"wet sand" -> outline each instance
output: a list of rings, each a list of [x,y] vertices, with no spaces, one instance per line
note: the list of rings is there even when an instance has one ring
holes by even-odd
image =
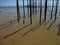
[[[0,45],[60,45],[60,36],[57,35],[58,32],[58,30],[57,30],[57,25],[59,22],[60,19],[57,18],[58,20],[55,21],[49,30],[47,30],[47,27],[50,25],[50,23],[53,21],[54,18],[54,16],[53,19],[50,22],[45,25],[45,24],[49,19],[50,16],[47,16],[47,19],[48,19],[44,24],[43,20],[44,19],[42,15],[42,21],[43,23],[42,23],[42,25],[39,26],[39,16],[37,15],[37,16],[35,15],[32,16],[33,19],[33,24],[32,25],[29,25],[30,24],[30,18],[29,17],[25,18],[26,21],[25,21],[25,24],[22,23],[23,22],[23,19],[21,19],[19,23],[18,22],[0,30]],[[7,20],[9,17],[7,17]],[[12,19],[12,17],[9,18]],[[13,33],[13,32],[16,32],[16,33]],[[7,35],[10,35],[10,36],[7,36]],[[26,25],[28,25],[27,27]],[[22,27],[24,27],[23,29]],[[19,30],[18,32],[17,30]],[[5,36],[6,38],[4,38]],[[16,18],[13,16],[13,17]],[[58,16],[59,17],[59,16]],[[37,25],[38,24],[38,25]],[[26,27],[25,26],[26,26]],[[22,28],[22,29],[21,29]],[[11,35],[10,35],[11,34]],[[6,37],[7,36],[7,37]]]
[[[17,19],[17,16],[13,16],[12,14],[1,12],[0,15],[0,25],[2,25],[12,20]]]

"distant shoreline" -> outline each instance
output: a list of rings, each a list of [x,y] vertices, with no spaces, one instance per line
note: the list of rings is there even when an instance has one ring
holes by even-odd
[[[8,7],[17,7],[15,6],[0,6],[0,8],[2,8],[5,7],[3,8]],[[53,7],[51,6],[46,6],[48,7]],[[41,7],[39,6],[34,6],[37,7]],[[20,6],[18,7],[22,7],[24,6]],[[23,7],[27,7],[29,6],[25,6]],[[45,7],[45,6],[41,6],[44,7]],[[54,7],[56,7],[55,5]],[[60,7],[59,5],[58,7]]]

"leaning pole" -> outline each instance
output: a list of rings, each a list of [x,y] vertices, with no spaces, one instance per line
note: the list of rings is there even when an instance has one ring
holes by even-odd
[[[20,13],[19,8],[18,0],[16,0],[17,8],[17,21],[19,22],[20,17]]]

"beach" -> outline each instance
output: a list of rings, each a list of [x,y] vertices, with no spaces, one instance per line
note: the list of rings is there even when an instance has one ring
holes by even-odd
[[[47,19],[46,22],[43,22],[44,21],[44,12],[42,13],[42,23],[41,24],[39,24],[39,20],[40,18],[39,18],[39,14],[37,13],[36,15],[32,15],[32,24],[30,24],[30,17],[28,17],[27,13],[26,14],[27,16],[26,16],[26,18],[25,18],[25,24],[23,24],[23,20],[24,18],[22,18],[23,15],[23,13],[22,14],[20,13],[21,14],[21,18],[19,23],[17,22],[10,25],[7,25],[5,28],[2,27],[2,29],[0,30],[0,45],[8,45],[9,44],[9,45],[60,45],[60,35],[59,36],[57,34],[58,33],[58,28],[57,25],[60,23],[60,15],[57,15],[57,18],[56,21],[52,24],[52,26],[47,30],[48,27],[49,27],[49,25],[54,21],[54,15],[53,15],[53,18],[50,20],[50,15],[49,15],[49,12],[47,11],[48,13],[47,13]],[[1,25],[12,20],[14,20],[17,19],[16,9],[15,12],[13,11],[12,12],[6,12],[6,11],[5,12],[0,12],[0,25]],[[21,11],[20,12],[21,12]],[[14,13],[13,13],[14,12]],[[38,15],[37,14],[38,14]],[[49,22],[48,22],[49,21]],[[0,28],[1,28],[1,27]]]

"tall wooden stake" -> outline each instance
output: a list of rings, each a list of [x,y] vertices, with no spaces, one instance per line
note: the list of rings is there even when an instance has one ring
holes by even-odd
[[[45,13],[44,18],[44,23],[46,21],[46,17],[47,11],[47,0],[45,0],[45,11],[44,15]]]
[[[52,5],[51,15],[51,19],[52,19],[53,9],[54,4],[54,0],[53,0]]]
[[[32,14],[31,7],[32,9],[31,4],[31,0],[30,1],[30,22],[32,25]]]
[[[41,19],[42,11],[42,0],[40,0],[40,19],[39,23],[41,23]]]
[[[33,1],[33,16],[34,14],[34,0]]]
[[[17,6],[17,21],[19,22],[20,17],[20,13],[19,8],[18,0],[16,0]]]
[[[27,0],[27,6],[28,16],[29,18],[29,11],[28,4],[29,0]]]
[[[23,1],[23,16],[24,14],[23,25],[25,22],[25,9],[24,4],[24,0]]]
[[[35,0],[35,15],[37,12],[37,3],[36,2],[38,1]]]
[[[58,8],[58,1],[60,0],[57,0],[56,5],[55,17],[55,21],[56,19]]]

